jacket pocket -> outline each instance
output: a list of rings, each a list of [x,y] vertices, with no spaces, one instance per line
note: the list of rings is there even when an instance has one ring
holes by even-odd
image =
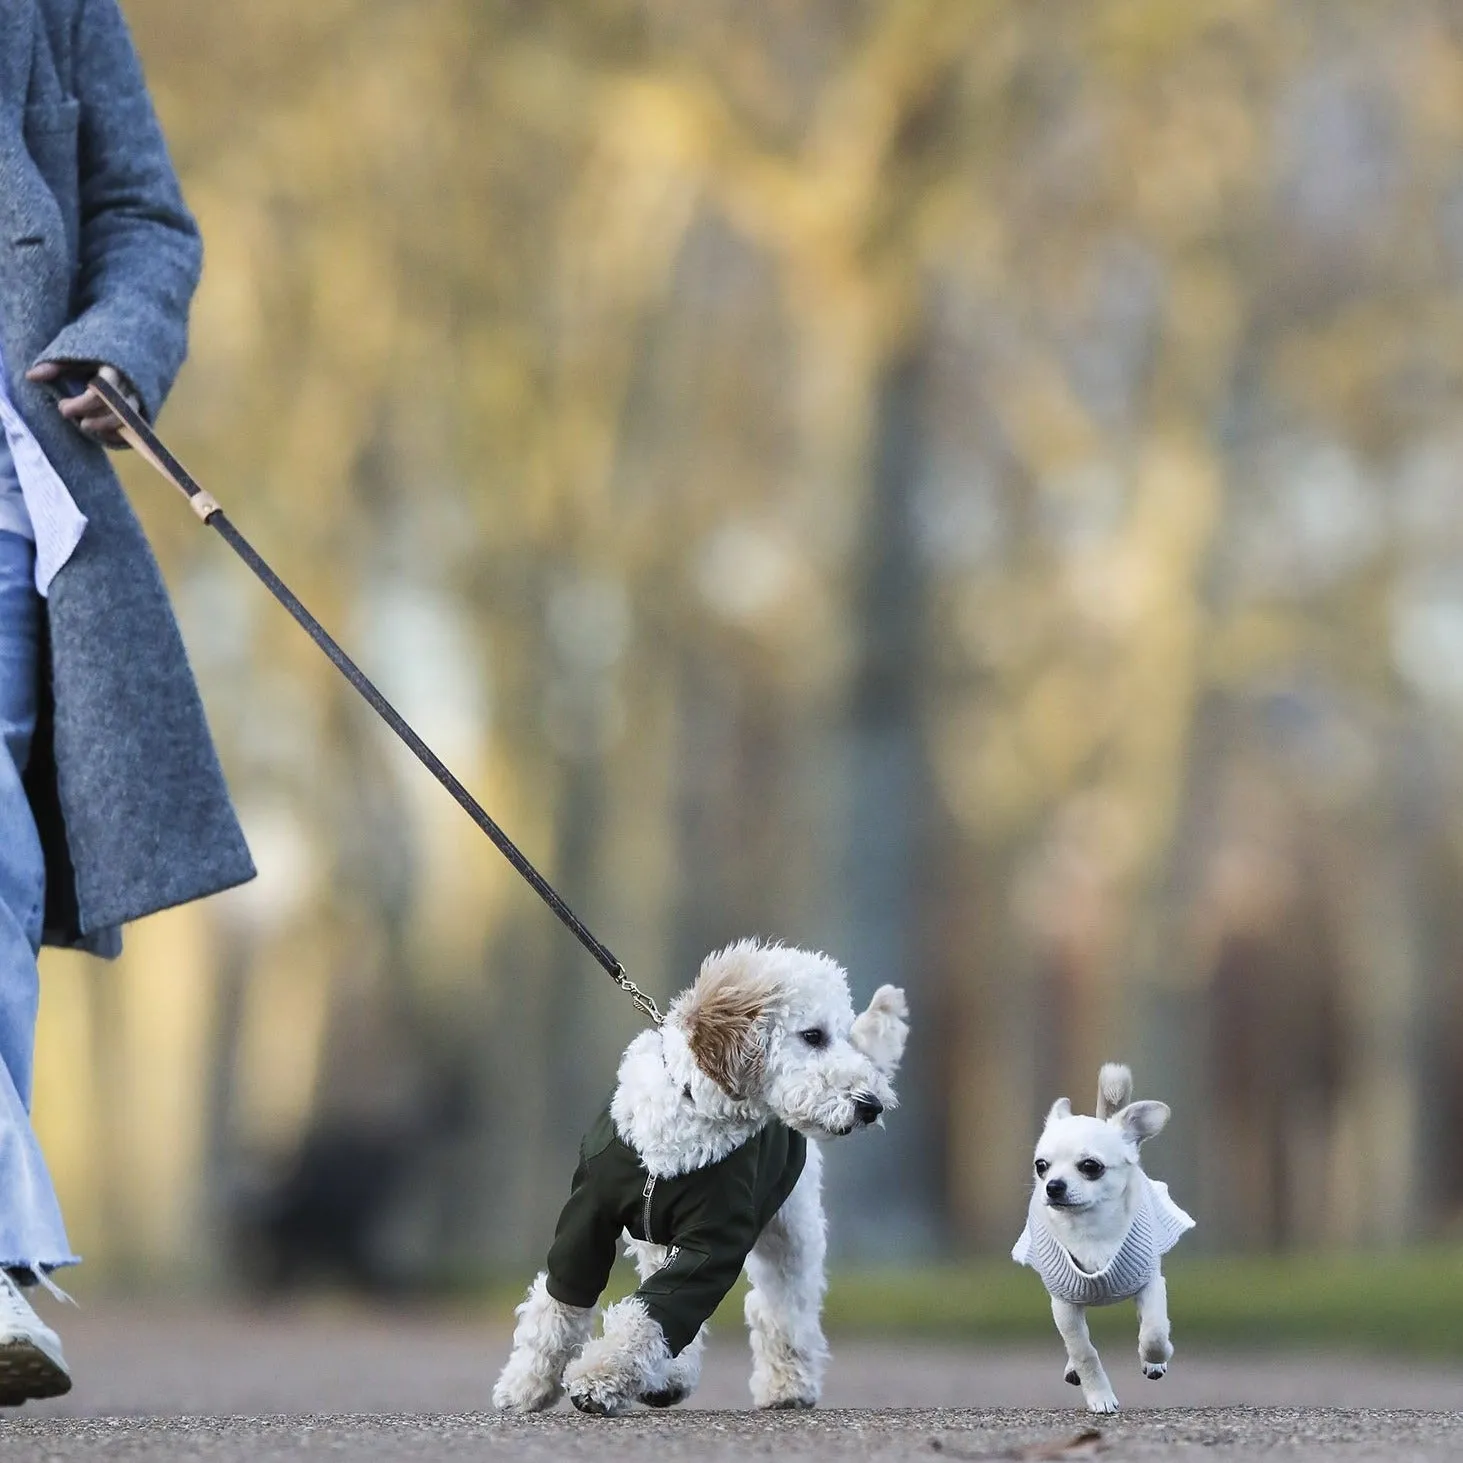
[[[674,1296],[683,1284],[693,1279],[706,1263],[709,1257],[705,1252],[672,1245],[668,1251],[666,1261],[638,1286],[638,1294],[653,1296]]]
[[[80,101],[75,98],[62,98],[57,100],[28,105],[25,109],[24,130],[27,140],[49,134],[64,133],[76,134],[80,115]]]

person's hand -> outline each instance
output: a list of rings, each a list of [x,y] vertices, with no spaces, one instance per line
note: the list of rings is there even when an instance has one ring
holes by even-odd
[[[121,420],[99,394],[88,386],[81,394],[62,397],[59,402],[60,413],[82,431],[111,449],[124,449],[128,445],[120,434]],[[135,410],[140,410],[140,401],[127,379],[115,367],[106,364],[42,361],[27,371],[27,380],[41,384],[51,384],[66,376],[87,379],[99,375],[118,389]]]

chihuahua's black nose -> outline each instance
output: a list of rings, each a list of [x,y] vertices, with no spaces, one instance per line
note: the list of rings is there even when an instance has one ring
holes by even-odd
[[[1046,1193],[1049,1199],[1055,1201],[1061,1201],[1066,1197],[1067,1185],[1065,1180],[1060,1178],[1053,1178],[1048,1180],[1045,1186]]]
[[[861,1124],[870,1125],[879,1117],[883,1110],[883,1103],[871,1096],[865,1096],[856,1099],[855,1104],[856,1117]]]

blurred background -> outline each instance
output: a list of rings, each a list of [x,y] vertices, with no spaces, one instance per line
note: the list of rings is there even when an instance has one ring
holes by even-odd
[[[748,933],[826,949],[847,965],[860,1004],[884,980],[906,987],[915,1019],[897,1115],[831,1153],[834,1250],[843,1271],[1010,1263],[1041,1114],[1062,1093],[1090,1112],[1099,1062],[1119,1057],[1176,1116],[1147,1159],[1199,1219],[1192,1255],[1442,1253],[1453,1268],[1463,1203],[1463,18],[1450,0],[1206,0],[277,0],[124,0],[208,255],[189,363],[161,424],[168,442],[647,991],[662,999],[688,983],[708,950]],[[89,1281],[279,1291],[328,1282],[382,1293],[524,1282],[546,1246],[579,1141],[639,1020],[626,999],[236,560],[140,464],[124,471],[171,585],[261,877],[247,889],[134,926],[118,966],[47,955],[36,1109]]]

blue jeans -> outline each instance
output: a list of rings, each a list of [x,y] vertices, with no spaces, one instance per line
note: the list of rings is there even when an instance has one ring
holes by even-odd
[[[29,1119],[39,993],[38,956],[42,931],[45,873],[38,831],[22,782],[37,718],[42,602],[34,587],[34,544],[18,534],[0,531],[0,1267],[40,1270],[76,1262],[67,1242],[56,1196]]]

